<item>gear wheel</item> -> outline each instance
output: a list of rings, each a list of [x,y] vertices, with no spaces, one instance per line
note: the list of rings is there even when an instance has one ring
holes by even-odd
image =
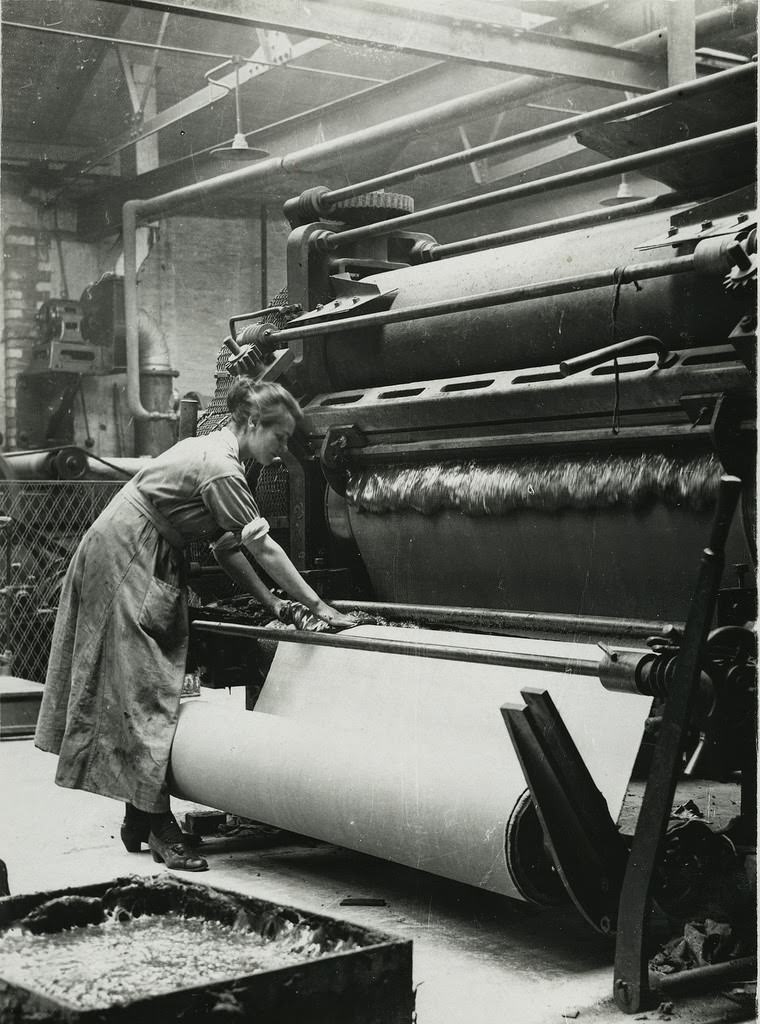
[[[330,218],[352,226],[362,226],[393,218],[414,211],[414,201],[412,197],[404,194],[390,192],[376,191],[350,198],[334,205],[330,213]]]
[[[728,290],[734,290],[746,286],[756,280],[757,276],[757,268],[755,264],[750,267],[743,270],[738,267],[734,266],[724,279],[724,287]]]
[[[757,279],[756,231],[754,227],[749,233],[742,234],[737,240],[735,246],[731,247],[738,249],[738,258],[724,279],[724,286],[726,290],[733,290],[743,287]]]

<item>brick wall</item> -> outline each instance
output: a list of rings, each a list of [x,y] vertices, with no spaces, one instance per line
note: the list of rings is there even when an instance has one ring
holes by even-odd
[[[139,272],[138,302],[164,330],[173,366],[178,372],[174,387],[179,395],[191,390],[207,396],[214,395],[216,357],[231,315],[261,307],[261,252],[258,207],[254,205],[251,218],[234,220],[194,217],[173,217],[157,222],[151,234],[151,248]],[[62,296],[65,287],[70,298],[77,300],[85,287],[106,271],[114,270],[122,251],[121,240],[113,237],[94,244],[77,240],[74,212],[60,207],[56,216],[30,194],[23,182],[5,179],[1,196],[4,252],[3,273],[0,278],[0,307],[3,317],[3,349],[0,360],[0,427],[6,448],[26,447],[24,439],[19,440],[16,417],[18,374],[28,366],[37,336],[34,316],[43,300]],[[123,374],[83,380],[88,418],[85,423],[79,399],[74,406],[74,443],[83,444],[87,434],[93,439],[95,454],[131,455],[131,423],[125,400]],[[285,283],[287,224],[274,208],[268,223],[268,290],[270,299]]]

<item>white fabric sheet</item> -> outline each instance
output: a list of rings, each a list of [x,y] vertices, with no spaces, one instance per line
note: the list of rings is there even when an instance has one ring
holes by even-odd
[[[652,699],[605,691],[597,678],[381,653],[329,649],[282,643],[254,712],[230,711],[197,700],[183,705],[170,761],[176,794],[184,798],[513,897],[522,898],[509,874],[505,852],[506,824],[527,787],[499,709],[504,704],[523,705],[520,690],[528,686],[548,689],[613,816],[618,817]],[[396,628],[358,627],[349,634],[399,640],[410,644],[423,643],[598,660],[599,649],[590,645]]]

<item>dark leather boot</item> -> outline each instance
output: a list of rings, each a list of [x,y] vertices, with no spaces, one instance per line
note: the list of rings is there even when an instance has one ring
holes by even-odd
[[[159,863],[165,863],[167,867],[175,870],[198,871],[205,871],[208,867],[207,861],[189,849],[184,841],[185,837],[172,815],[168,815],[159,825],[153,815],[152,827],[148,839],[148,844],[154,860]]]
[[[151,821],[150,814],[127,803],[125,807],[125,816],[120,831],[120,837],[127,852],[134,853],[139,853],[143,842],[147,843],[150,830]]]
[[[125,813],[125,817],[121,826],[120,835],[124,846],[128,853],[140,853],[144,842],[147,845],[151,828],[151,815],[127,803]],[[198,848],[202,842],[202,837],[182,832],[182,840],[187,847]],[[172,815],[172,819],[179,829],[178,825]]]

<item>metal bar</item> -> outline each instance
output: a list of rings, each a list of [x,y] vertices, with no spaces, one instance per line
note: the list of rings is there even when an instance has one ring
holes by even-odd
[[[254,6],[246,0],[138,0],[138,5],[201,17],[218,17],[244,24],[369,45],[375,47],[520,72],[553,76],[560,66],[564,77],[622,90],[647,91],[665,84],[664,68],[639,54],[604,45],[583,43],[560,36],[520,29],[491,21],[481,22],[465,17],[434,14],[388,4],[358,5],[342,3],[338,0],[310,0],[308,6],[300,0],[258,0]]]
[[[198,56],[229,61],[239,59],[248,64],[259,65],[270,68],[297,70],[323,76],[347,78],[379,84],[384,84],[386,80],[327,69],[296,65],[288,62],[275,62],[255,57],[247,58],[236,58],[236,55],[169,45],[90,33],[80,31],[60,29],[51,26],[3,20],[0,24],[5,28],[15,28],[77,38],[81,38],[128,47],[133,47],[152,50],[156,52],[168,52],[191,56]]]
[[[614,637],[643,640],[651,636],[671,636],[684,628],[682,623],[573,615],[500,610],[481,608],[360,601],[336,600],[331,602],[334,607],[344,612],[357,611],[400,620],[419,620],[420,624],[429,623],[479,631],[499,630],[509,635],[545,637],[550,634]]]
[[[677,195],[667,194],[622,204],[606,209],[590,211],[493,233],[464,239],[444,244],[435,244],[425,251],[424,260],[436,261],[458,255],[545,237],[581,228],[606,224],[638,215],[665,209],[681,204],[685,201]]]
[[[402,169],[325,193],[320,200],[325,203],[336,203],[378,188],[384,188],[405,180],[485,158],[495,154],[568,136],[584,127],[653,109],[676,100],[682,100],[725,85],[748,81],[758,73],[755,62],[662,90],[657,92],[607,106],[550,124],[525,131],[505,139],[501,139]]]
[[[612,160],[588,167],[562,173],[419,211],[374,224],[330,235],[324,241],[330,251],[359,240],[393,233],[419,223],[483,208],[508,200],[521,199],[563,187],[591,182],[628,171],[640,169],[666,160],[688,155],[695,157],[708,150],[755,137],[756,124],[752,123]]]
[[[663,976],[650,971],[649,978],[650,988],[659,995],[664,996],[683,994],[691,994],[707,989],[714,989],[732,982],[744,981],[755,982],[757,974],[757,956],[747,956],[725,962],[698,967]]]
[[[440,301],[420,306],[344,318],[320,323],[289,327],[273,333],[272,338],[284,344],[297,337],[304,338],[402,322],[537,299],[566,293],[695,271],[694,256],[684,256],[657,262],[644,263],[582,275]]]
[[[217,59],[231,59],[231,55],[213,51],[201,50],[122,38],[114,36],[102,35],[79,31],[62,29],[46,25],[40,25],[4,20],[1,22],[2,28],[14,28],[76,38],[84,38],[106,43],[113,43],[126,46],[177,53],[186,55],[207,57]]]
[[[609,450],[612,444],[616,449],[633,448],[639,449],[643,443],[672,442],[677,439],[684,443],[692,444],[709,442],[712,435],[709,425],[673,424],[665,426],[629,427],[627,433],[613,434],[609,425],[597,429],[529,432],[523,434],[489,435],[470,438],[459,436],[452,438],[429,438],[421,441],[369,444],[365,447],[344,450],[343,454],[352,467],[390,463],[396,465],[448,457],[465,458],[481,455],[492,458],[505,450],[511,454],[549,448],[570,452],[576,448],[601,443]],[[603,414],[609,421],[609,411]]]
[[[194,620],[190,626],[195,631],[218,635],[229,635],[340,649],[365,651],[499,666],[590,676],[597,676],[599,661],[587,659],[570,659],[549,655],[539,655],[504,652],[430,644],[405,643],[400,641],[305,631],[295,631],[208,620]]]
[[[655,881],[655,870],[674,797],[687,725],[694,695],[700,676],[704,645],[713,616],[724,563],[726,539],[742,489],[742,481],[734,476],[723,476],[721,480],[717,507],[708,544],[703,552],[698,576],[677,658],[673,683],[666,700],[660,732],[654,751],[622,888],[619,907],[613,993],[617,1005],[626,1013],[635,1013],[647,1007],[652,998],[648,980],[648,964],[645,950],[646,932]]]
[[[563,377],[571,376],[576,373],[628,355],[652,354],[657,355],[657,363],[658,369],[672,364],[675,358],[663,341],[652,335],[642,335],[635,337],[629,338],[583,354],[559,361],[559,370]]]

